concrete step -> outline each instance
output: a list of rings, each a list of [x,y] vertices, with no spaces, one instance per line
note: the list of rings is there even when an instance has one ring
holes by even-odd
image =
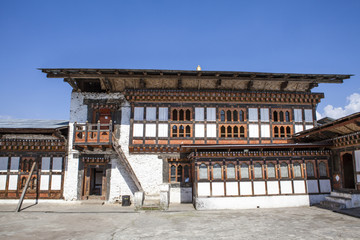
[[[327,201],[321,201],[319,207],[331,210],[338,210],[345,209],[347,205],[339,203],[335,202]]]
[[[350,193],[341,192],[337,191],[332,191],[330,194],[331,197],[341,197],[345,198],[350,199],[352,198],[352,194]]]
[[[351,198],[349,199],[350,198],[338,197],[332,196],[328,196],[324,198],[326,199],[326,200],[331,202],[335,202],[341,204],[345,204],[343,205],[347,206],[351,205]]]
[[[105,201],[101,200],[92,199],[88,200],[82,200],[81,203],[83,205],[104,205],[105,203]]]

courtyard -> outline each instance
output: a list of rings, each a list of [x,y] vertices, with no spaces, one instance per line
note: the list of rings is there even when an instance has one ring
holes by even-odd
[[[191,205],[171,205],[168,211],[134,211],[132,207],[123,207],[114,204],[96,205],[73,203],[52,204],[42,203],[35,205],[28,203],[23,205],[23,210],[19,213],[15,213],[16,204],[0,204],[0,239],[7,239],[262,239],[359,239],[360,231],[360,219],[353,217],[314,207],[263,209],[216,211],[195,211]]]

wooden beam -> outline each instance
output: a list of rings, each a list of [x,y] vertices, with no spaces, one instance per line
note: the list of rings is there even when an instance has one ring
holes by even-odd
[[[248,91],[252,89],[253,85],[253,81],[251,80],[250,80],[247,85],[247,89]]]
[[[287,87],[289,83],[289,81],[285,81],[281,83],[280,88],[281,91],[285,90],[286,86]]]
[[[64,78],[64,82],[67,82],[73,89],[75,91],[81,92],[81,90],[78,86],[73,78]]]
[[[31,169],[27,180],[23,190],[22,193],[21,198],[20,196],[19,202],[15,211],[15,212],[19,212],[21,208],[25,195],[29,186],[30,181],[34,171],[36,165],[36,161],[34,161]]]
[[[182,79],[180,77],[178,78],[177,87],[178,89],[182,89]]]

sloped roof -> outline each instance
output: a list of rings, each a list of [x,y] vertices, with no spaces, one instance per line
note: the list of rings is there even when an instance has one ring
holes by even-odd
[[[0,119],[0,129],[55,129],[64,128],[68,127],[69,121],[63,120],[43,120],[23,119]]]

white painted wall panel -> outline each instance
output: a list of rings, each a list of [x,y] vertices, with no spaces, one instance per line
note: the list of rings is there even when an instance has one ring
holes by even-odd
[[[313,127],[313,125],[307,125],[309,124],[305,125],[305,130],[312,129]]]
[[[44,172],[49,172],[50,170],[50,157],[42,157],[41,167],[41,171]]]
[[[360,172],[360,150],[356,150],[358,151],[355,151],[355,166],[356,164],[355,168],[356,166],[356,171],[359,172]]]
[[[216,108],[208,108],[206,109],[207,113],[207,121],[216,121]]]
[[[168,137],[168,124],[158,124],[158,137]]]
[[[295,133],[297,133],[303,131],[303,125],[297,124],[295,124]]]
[[[18,175],[9,175],[9,185],[8,189],[11,190],[17,190],[18,179]]]
[[[8,157],[0,157],[0,172],[7,172],[8,164]]]
[[[268,124],[261,124],[261,137],[264,138],[269,138],[270,136],[270,125]]]
[[[318,184],[318,180],[308,180],[306,181],[307,185],[307,192],[310,193],[319,193]]]
[[[222,196],[226,195],[224,193],[224,182],[213,182],[212,185],[212,196]]]
[[[40,182],[40,190],[49,190],[49,175],[41,175]]]
[[[204,124],[195,124],[195,137],[203,138],[204,136]]]
[[[265,181],[254,181],[254,195],[264,195],[266,194],[265,185]]]
[[[279,185],[278,181],[267,181],[267,188],[268,194],[277,194],[281,193],[279,191]]]
[[[202,183],[198,183],[198,196],[210,196],[210,183],[208,182],[200,182]]]
[[[133,124],[133,136],[136,137],[143,137],[143,124]]]
[[[195,108],[195,121],[204,121],[204,108]]]
[[[216,128],[216,124],[207,124],[207,128],[206,133],[207,131],[207,137],[209,138],[213,137],[211,138],[215,138],[217,134],[215,133],[217,133]]]
[[[250,108],[248,109],[249,117],[249,121],[258,121],[258,109],[256,108]]]
[[[155,121],[156,119],[156,107],[146,107],[146,121]]]
[[[53,162],[52,171],[55,172],[61,172],[62,170],[62,159],[63,161],[62,157],[55,157],[53,158]]]
[[[19,169],[19,164],[20,158],[18,157],[11,157],[11,161],[10,170],[12,172],[17,172]]]
[[[252,195],[252,187],[251,182],[240,182],[240,195]]]
[[[294,193],[299,193],[297,194],[306,193],[305,186],[305,181],[303,180],[295,180],[294,182],[293,180],[294,188]]]
[[[236,195],[237,196],[239,195],[238,186],[238,182],[226,182],[226,195],[228,196],[232,196]]]
[[[164,107],[159,107],[159,121],[168,121],[168,108]]]
[[[360,183],[360,174],[357,174],[357,183]]]
[[[51,184],[51,190],[61,190],[61,175],[52,175]]]
[[[7,175],[0,175],[0,190],[5,190],[6,188],[6,183]]]
[[[249,124],[249,137],[252,138],[258,138],[259,136],[259,128],[258,124]]]
[[[291,181],[280,181],[281,194],[292,194],[292,186]]]
[[[327,193],[331,192],[331,187],[330,180],[328,179],[324,180],[319,180],[320,184],[320,189],[321,193]]]
[[[145,127],[146,125],[145,132],[145,136],[148,137],[156,137],[156,124],[146,124]]]
[[[142,121],[144,118],[144,107],[135,107],[134,110],[134,120],[138,120]]]

